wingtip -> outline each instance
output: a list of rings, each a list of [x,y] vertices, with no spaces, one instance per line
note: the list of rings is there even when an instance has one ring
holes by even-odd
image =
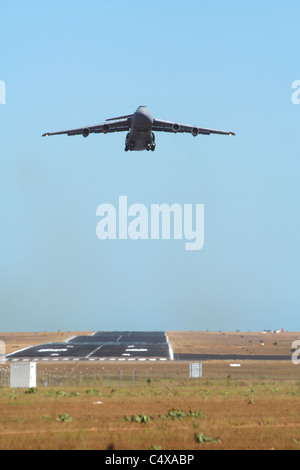
[[[45,133],[41,136],[44,137],[50,136],[49,135],[49,133]]]

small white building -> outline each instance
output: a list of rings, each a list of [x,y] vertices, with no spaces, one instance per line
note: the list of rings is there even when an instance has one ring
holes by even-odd
[[[10,388],[29,388],[36,387],[36,363],[11,363],[10,368]]]
[[[202,363],[190,363],[189,368],[189,374],[190,378],[202,378]]]

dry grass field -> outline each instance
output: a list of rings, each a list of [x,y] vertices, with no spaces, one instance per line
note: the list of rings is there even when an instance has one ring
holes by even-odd
[[[106,449],[125,450],[152,449],[171,450],[236,449],[300,449],[300,383],[258,380],[255,382],[213,379],[195,383],[169,384],[166,388],[163,384],[116,387],[82,388],[64,387],[38,389],[36,393],[27,393],[23,390],[10,390],[5,388],[0,391],[0,449]]]
[[[257,355],[278,355],[287,356],[291,354],[291,350],[292,342],[300,337],[300,332],[285,332],[281,333],[265,332],[169,332],[168,334],[175,353],[222,354]]]
[[[148,450],[271,449],[283,449],[300,450],[300,367],[289,361],[263,361],[247,360],[239,361],[240,367],[232,368],[229,360],[203,362],[203,379],[189,379],[187,362],[169,361],[164,363],[118,364],[90,364],[83,362],[64,364],[38,364],[38,371],[50,373],[51,369],[62,376],[68,374],[71,367],[83,376],[89,367],[90,376],[99,372],[100,381],[95,383],[91,380],[81,384],[69,382],[46,387],[39,384],[35,390],[0,388],[0,449],[83,449]],[[255,333],[204,333],[189,332],[180,334],[172,331],[169,335],[175,352],[228,353],[265,354],[289,355],[292,341],[298,338],[298,333],[267,334]],[[29,342],[34,345],[49,341],[49,336],[41,337],[32,333],[30,338],[21,339],[21,334],[14,336],[12,342],[19,349]],[[73,331],[65,334],[51,332],[51,341],[63,340],[73,335]],[[4,336],[0,334],[0,339],[5,341]],[[120,369],[123,374],[120,382]],[[135,380],[133,384],[133,369]]]

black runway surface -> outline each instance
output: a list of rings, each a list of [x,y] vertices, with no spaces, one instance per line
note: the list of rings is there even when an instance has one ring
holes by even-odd
[[[49,343],[33,346],[10,354],[6,356],[6,361],[74,361],[78,360],[87,361],[143,361],[147,360],[154,361],[178,360],[179,361],[202,362],[210,360],[263,360],[274,361],[291,360],[290,356],[253,355],[217,354],[173,354],[171,345],[169,345],[165,332],[161,331],[144,332],[124,331],[119,331],[109,332],[99,331],[89,336],[78,336],[71,338],[65,342],[59,343]]]
[[[134,332],[126,331],[104,332],[100,331],[90,336],[76,336],[63,343],[48,343],[40,345],[36,345],[13,353],[6,356],[7,360],[11,361],[16,360],[102,360],[166,360],[170,359],[170,350],[165,332],[160,331],[156,332]]]

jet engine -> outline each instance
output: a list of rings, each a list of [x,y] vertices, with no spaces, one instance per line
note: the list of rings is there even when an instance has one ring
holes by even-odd
[[[103,132],[106,133],[107,133],[109,129],[109,125],[105,124],[103,126]]]
[[[89,136],[90,132],[88,128],[84,128],[82,132],[83,137],[85,138]]]
[[[193,136],[197,136],[199,133],[199,129],[197,127],[193,127],[191,131]]]
[[[175,133],[179,131],[180,127],[178,124],[173,124],[172,128]]]

